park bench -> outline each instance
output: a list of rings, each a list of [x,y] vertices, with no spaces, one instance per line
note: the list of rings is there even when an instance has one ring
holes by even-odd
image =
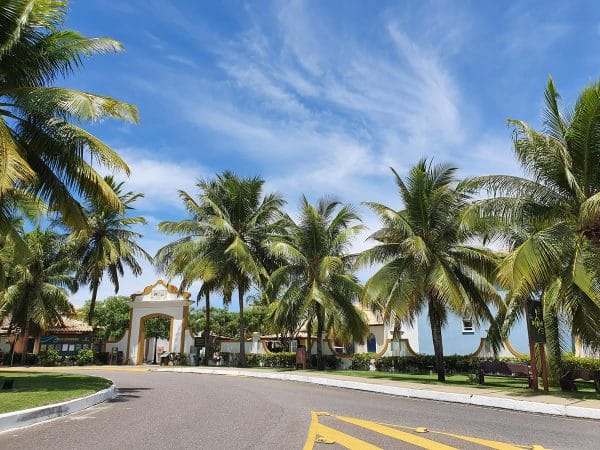
[[[517,378],[524,378],[528,379],[528,384],[530,388],[532,384],[532,376],[530,366],[524,363],[517,363],[494,360],[495,361],[481,361],[478,372],[478,384],[484,384],[485,378],[486,375],[491,376]]]
[[[600,370],[592,370],[576,368],[568,371],[564,376],[560,378],[560,387],[563,392],[576,392],[577,388],[574,382],[577,378],[586,381],[593,381],[597,392],[600,392]]]

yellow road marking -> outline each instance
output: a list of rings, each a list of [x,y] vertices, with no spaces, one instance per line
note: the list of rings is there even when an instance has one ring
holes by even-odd
[[[457,450],[456,448],[427,439],[419,436],[415,436],[409,433],[385,426],[378,423],[364,420],[340,416],[334,416],[338,419],[376,432],[414,445],[423,448],[433,450]]]
[[[316,412],[312,411],[311,414],[311,422],[309,428],[307,439],[303,448],[303,450],[312,450],[314,446],[315,441],[317,437],[318,418]]]
[[[379,424],[384,425],[390,426],[412,430],[417,432],[421,432],[418,430],[425,430],[433,434],[444,435],[474,443],[490,448],[498,450],[521,450],[525,448],[530,448],[530,446],[525,446],[514,444],[512,444],[466,436],[436,431],[432,431],[422,427],[418,427],[416,428],[398,425],[381,423]],[[538,446],[533,446],[532,449]]]
[[[307,438],[303,450],[313,450],[315,442],[322,441],[319,443],[330,443],[327,441],[331,441],[344,447],[353,450],[383,450],[374,445],[321,424],[318,421],[318,415],[327,415],[320,412],[311,411],[311,421]]]
[[[382,450],[382,449],[369,443],[321,424],[318,424],[316,433],[327,440],[331,440],[340,445],[351,450]]]

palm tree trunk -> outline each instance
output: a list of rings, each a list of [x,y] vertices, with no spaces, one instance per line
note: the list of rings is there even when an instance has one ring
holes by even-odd
[[[544,325],[546,333],[548,353],[549,358],[550,378],[552,384],[557,385],[563,373],[561,344],[560,339],[560,328],[558,316],[552,308],[545,308],[543,312],[544,314]]]
[[[445,382],[445,373],[443,349],[442,334],[442,324],[439,312],[438,307],[433,300],[429,300],[429,316],[433,342],[435,359],[436,370],[439,382]]]
[[[246,367],[245,348],[245,325],[243,312],[244,304],[244,294],[242,289],[240,285],[238,285],[239,314],[239,323],[240,345],[238,365],[240,367]]]
[[[23,350],[21,356],[21,364],[25,365],[27,360],[28,334],[29,336],[29,324],[30,320],[29,316],[29,312],[27,312],[26,317],[26,319],[23,330]]]
[[[210,335],[211,331],[210,322],[210,295],[209,291],[205,291],[205,303],[206,301],[205,311],[206,319],[204,333],[205,349],[203,361],[203,365],[208,366],[209,358],[210,360],[212,356],[211,351],[211,342]]]
[[[95,309],[97,295],[99,284],[98,282],[94,283],[92,291],[92,295],[88,317],[88,323],[91,327],[93,321]]]
[[[154,349],[153,364],[157,364],[157,344],[158,338],[156,337],[154,337]]]
[[[324,365],[322,344],[323,332],[323,323],[322,310],[321,305],[317,303],[316,305],[317,323],[317,370],[324,371]]]

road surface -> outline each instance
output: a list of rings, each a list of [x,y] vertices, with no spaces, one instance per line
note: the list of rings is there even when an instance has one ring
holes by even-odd
[[[361,449],[392,448],[472,449],[493,448],[509,450],[530,447],[552,449],[600,449],[600,421],[563,418],[423,400],[399,398],[385,395],[283,381],[226,376],[160,372],[126,371],[87,371],[80,372],[112,379],[119,387],[120,396],[114,400],[68,416],[34,426],[0,434],[0,449],[118,449],[122,450],[145,449],[319,449],[357,448]]]

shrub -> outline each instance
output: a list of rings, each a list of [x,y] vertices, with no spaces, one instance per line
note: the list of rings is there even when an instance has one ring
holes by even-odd
[[[80,349],[77,355],[77,364],[81,366],[89,364],[92,364],[94,361],[94,354],[93,350],[89,349]]]
[[[370,361],[375,358],[375,354],[369,353],[356,353],[352,357],[350,368],[352,370],[360,370],[364,371],[369,370],[370,366]],[[378,358],[378,360],[382,358]]]
[[[58,351],[53,349],[49,349],[45,351],[38,354],[40,363],[44,366],[54,366],[61,361],[61,357]]]
[[[600,370],[600,358],[578,357],[571,355],[563,355],[563,367],[565,372],[569,371],[577,368],[591,370]]]

